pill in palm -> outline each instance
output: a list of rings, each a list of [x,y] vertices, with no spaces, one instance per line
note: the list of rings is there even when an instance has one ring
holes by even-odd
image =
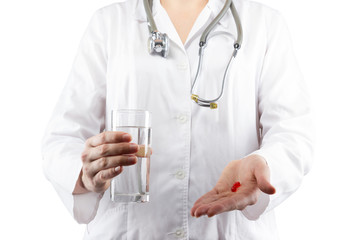
[[[239,181],[237,182],[235,182],[232,187],[231,190],[232,192],[236,192],[237,190],[241,185]]]

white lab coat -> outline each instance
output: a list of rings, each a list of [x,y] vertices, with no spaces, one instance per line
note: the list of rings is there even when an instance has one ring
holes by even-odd
[[[311,164],[312,146],[312,134],[308,95],[292,50],[289,34],[283,19],[278,12],[261,4],[245,0],[234,1],[240,16],[244,33],[243,45],[232,65],[218,109],[214,110],[200,107],[190,100],[190,87],[195,75],[198,58],[198,44],[201,33],[223,6],[223,0],[210,0],[196,21],[188,37],[187,42],[183,45],[171,21],[158,0],[154,1],[153,14],[159,30],[168,34],[172,43],[168,58],[149,55],[147,51],[148,28],[142,0],[128,0],[102,8],[95,13],[83,38],[68,81],[52,116],[43,141],[44,172],[55,188],[68,210],[78,222],[88,224],[84,239],[257,239],[261,240],[278,238],[273,210],[299,187],[303,177],[309,170]],[[150,202],[145,204],[127,204],[110,202],[108,190],[103,194],[89,193],[81,195],[71,195],[82,166],[81,157],[86,139],[101,132],[109,127],[109,114],[112,109],[145,109],[152,112],[152,148],[150,182]],[[245,209],[221,214],[211,218],[203,217],[197,219],[190,216],[190,209],[198,198],[214,187],[224,167],[232,160],[240,159],[252,153],[257,153],[265,158],[271,170],[271,181],[278,191],[272,197],[262,194],[256,204]],[[236,30],[230,10],[217,25],[211,34],[205,51],[202,71],[195,90],[201,98],[215,98],[219,93],[225,68],[232,52]]]

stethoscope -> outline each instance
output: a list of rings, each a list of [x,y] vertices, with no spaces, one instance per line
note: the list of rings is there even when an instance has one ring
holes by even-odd
[[[205,107],[209,107],[210,109],[214,109],[218,108],[217,101],[222,97],[224,89],[226,77],[231,64],[233,60],[236,56],[238,51],[241,47],[242,41],[243,36],[241,23],[235,7],[231,0],[226,0],[224,6],[220,12],[215,18],[207,27],[202,34],[200,38],[199,47],[199,58],[197,70],[195,77],[195,79],[192,84],[190,93],[191,95],[191,99],[200,106]],[[225,14],[230,7],[231,12],[235,21],[237,30],[237,38],[233,46],[234,50],[231,56],[224,73],[223,78],[222,84],[221,91],[218,97],[214,99],[209,100],[201,98],[196,94],[194,92],[194,87],[199,76],[202,63],[202,59],[205,47],[207,42],[207,38],[209,34]],[[150,35],[148,42],[148,49],[150,54],[156,53],[166,58],[169,53],[170,42],[168,37],[166,33],[160,33],[157,28],[154,19],[152,15],[152,6],[153,0],[143,0],[147,18]]]

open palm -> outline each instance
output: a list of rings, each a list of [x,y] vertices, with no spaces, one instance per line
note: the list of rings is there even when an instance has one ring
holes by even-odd
[[[259,193],[262,191],[267,194],[275,194],[275,188],[269,183],[270,176],[270,172],[265,160],[265,159],[257,155],[251,155],[243,159],[230,162],[223,171],[215,187],[210,191],[198,199],[191,210],[191,215],[197,217],[204,215],[211,217],[219,213],[235,210],[243,210],[246,206],[256,204]],[[231,189],[235,182],[240,182],[241,186],[234,193]]]

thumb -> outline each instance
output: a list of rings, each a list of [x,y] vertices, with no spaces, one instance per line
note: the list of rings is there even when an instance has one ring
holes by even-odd
[[[254,175],[256,179],[258,186],[259,189],[263,192],[267,194],[273,194],[277,191],[276,190],[274,186],[270,184],[270,170],[265,160],[263,161],[260,162],[262,163],[257,164],[254,171]]]

